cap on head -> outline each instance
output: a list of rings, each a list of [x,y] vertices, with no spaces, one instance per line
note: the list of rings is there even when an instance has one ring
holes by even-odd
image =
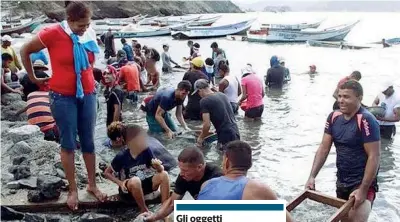
[[[241,70],[242,75],[249,74],[250,74],[254,73],[254,69],[253,71],[251,64],[246,64],[248,65]]]
[[[387,81],[389,80],[386,81],[382,84],[381,89],[380,91],[383,92],[385,92],[389,87],[393,87],[393,82],[391,81]]]
[[[204,66],[204,61],[200,58],[202,57],[197,57],[191,60],[191,64],[194,64],[192,65],[198,68],[200,68]]]
[[[203,89],[209,88],[209,84],[207,80],[203,79],[198,79],[194,84],[194,90],[192,94],[192,95],[196,94],[198,90]]]
[[[4,42],[6,41],[11,42],[13,41],[13,38],[12,37],[8,35],[4,35],[3,37],[2,35],[1,41]]]

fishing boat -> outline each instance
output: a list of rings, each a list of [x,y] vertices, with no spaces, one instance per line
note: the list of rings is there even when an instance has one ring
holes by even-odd
[[[252,24],[256,19],[248,20],[233,24],[218,26],[211,26],[207,27],[203,26],[198,26],[194,27],[185,25],[177,28],[173,28],[171,34],[174,39],[187,39],[206,38],[221,37],[229,35],[239,34],[245,32],[250,28]]]
[[[314,23],[307,23],[289,24],[261,24],[261,29],[274,29],[293,30],[300,30],[314,28],[318,28],[320,25],[324,20],[319,21]]]
[[[44,16],[37,17],[39,18],[22,20],[20,22],[12,23],[2,23],[1,30],[0,29],[1,35],[6,35],[6,34],[10,35],[14,33],[20,34],[28,32],[32,32],[35,28],[46,20],[46,16],[42,15]]]
[[[176,27],[177,28],[187,24],[181,24],[170,26],[163,27],[145,26],[141,26],[133,24],[129,24],[131,25],[126,26],[114,34],[115,39],[116,38],[127,38],[148,37],[161,36],[170,35],[171,33],[171,29]]]
[[[309,46],[316,47],[336,48],[345,49],[364,49],[373,48],[370,46],[357,45],[341,41],[340,42],[324,41],[320,41],[308,40],[307,43]]]
[[[268,29],[260,30],[251,30],[247,32],[248,41],[255,42],[305,42],[309,40],[320,41],[342,41],[347,35],[351,30],[359,21],[353,22],[355,23],[341,25],[321,30],[303,30],[299,31],[289,30],[279,30],[271,29],[273,30]]]
[[[206,18],[203,18],[203,16],[198,19],[195,20],[189,23],[189,26],[210,26],[222,17],[220,14],[219,16],[215,16]]]
[[[388,44],[397,45],[395,44],[400,44],[400,38],[398,37],[394,38],[385,39],[385,42]],[[377,42],[373,42],[372,44],[382,44],[382,41],[375,41]]]
[[[125,26],[131,23],[135,23],[145,18],[148,15],[140,15],[142,14],[127,18],[111,18],[98,21],[95,22],[95,25],[99,25],[116,26]]]

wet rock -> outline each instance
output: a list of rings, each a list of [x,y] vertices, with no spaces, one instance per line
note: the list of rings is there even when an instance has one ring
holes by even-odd
[[[18,191],[14,189],[10,189],[12,190],[9,190],[9,194],[16,194],[17,192]]]
[[[12,209],[12,208],[1,206],[1,220],[22,220],[24,217],[24,213],[19,212]]]
[[[90,212],[82,215],[79,221],[80,222],[112,222],[114,221],[110,216],[103,214],[99,214]]]
[[[21,156],[14,157],[12,161],[13,165],[20,165],[22,164],[29,165],[28,156],[26,155],[19,155]]]
[[[20,187],[20,183],[17,181],[14,181],[7,183],[7,188],[12,189],[19,189]]]
[[[27,179],[23,179],[19,180],[18,181],[22,188],[35,189],[37,188],[37,182],[38,178],[36,177],[31,177]]]
[[[63,170],[63,167],[61,162],[56,162],[54,165],[54,166],[56,169],[60,169]]]
[[[60,191],[63,186],[66,186],[61,178],[49,175],[43,175],[38,178],[38,187],[42,195],[47,199],[55,199],[59,197],[61,193]]]
[[[5,184],[12,181],[13,179],[14,181],[14,175],[10,173],[6,172],[2,172],[1,177],[1,181],[4,185]]]
[[[13,174],[14,176],[14,180],[18,180],[30,177],[31,175],[30,168],[28,166],[24,165],[19,165],[21,166],[13,166],[9,168],[9,172]]]
[[[22,109],[26,107],[27,103],[24,101],[16,101],[11,104],[3,107],[1,113],[2,113],[1,118],[2,120],[15,121],[27,121],[28,118],[27,117],[26,113],[23,113],[17,116],[16,117],[15,113]]]
[[[31,222],[44,222],[46,221],[45,218],[42,217],[38,215],[32,214],[25,214],[25,215],[22,221]]]
[[[56,168],[57,174],[57,176],[63,179],[67,178],[66,177],[66,176],[63,170]]]
[[[22,101],[22,98],[20,94],[16,93],[8,93],[1,95],[1,101],[2,105],[9,105],[17,101]]]
[[[39,203],[44,201],[45,199],[44,197],[39,190],[29,190],[27,196],[28,201],[34,203]]]
[[[21,141],[28,140],[32,138],[43,138],[44,136],[39,127],[35,125],[26,125],[21,127],[10,129],[8,132],[9,137],[11,138],[14,143],[17,143]]]
[[[69,222],[72,220],[67,220],[67,219],[60,217],[62,216],[52,215],[46,215],[45,218],[46,218],[46,222]]]
[[[30,146],[24,141],[19,141],[21,142],[18,142],[7,151],[9,154],[14,155],[28,154],[32,152],[32,150]]]

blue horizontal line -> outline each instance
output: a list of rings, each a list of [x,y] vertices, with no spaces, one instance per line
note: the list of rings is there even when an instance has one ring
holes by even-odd
[[[284,209],[284,205],[282,204],[176,204],[176,210],[187,211],[283,211]]]

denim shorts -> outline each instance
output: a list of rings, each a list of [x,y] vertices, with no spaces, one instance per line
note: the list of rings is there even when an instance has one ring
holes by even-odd
[[[96,97],[96,93],[86,94],[82,100],[77,99],[75,96],[67,96],[54,92],[50,91],[49,95],[50,97],[50,108],[54,119],[58,127],[61,147],[68,151],[74,151],[77,147],[76,139],[78,134],[80,143],[81,151],[85,153],[94,153],[94,133],[97,113],[96,112],[97,104]]]

